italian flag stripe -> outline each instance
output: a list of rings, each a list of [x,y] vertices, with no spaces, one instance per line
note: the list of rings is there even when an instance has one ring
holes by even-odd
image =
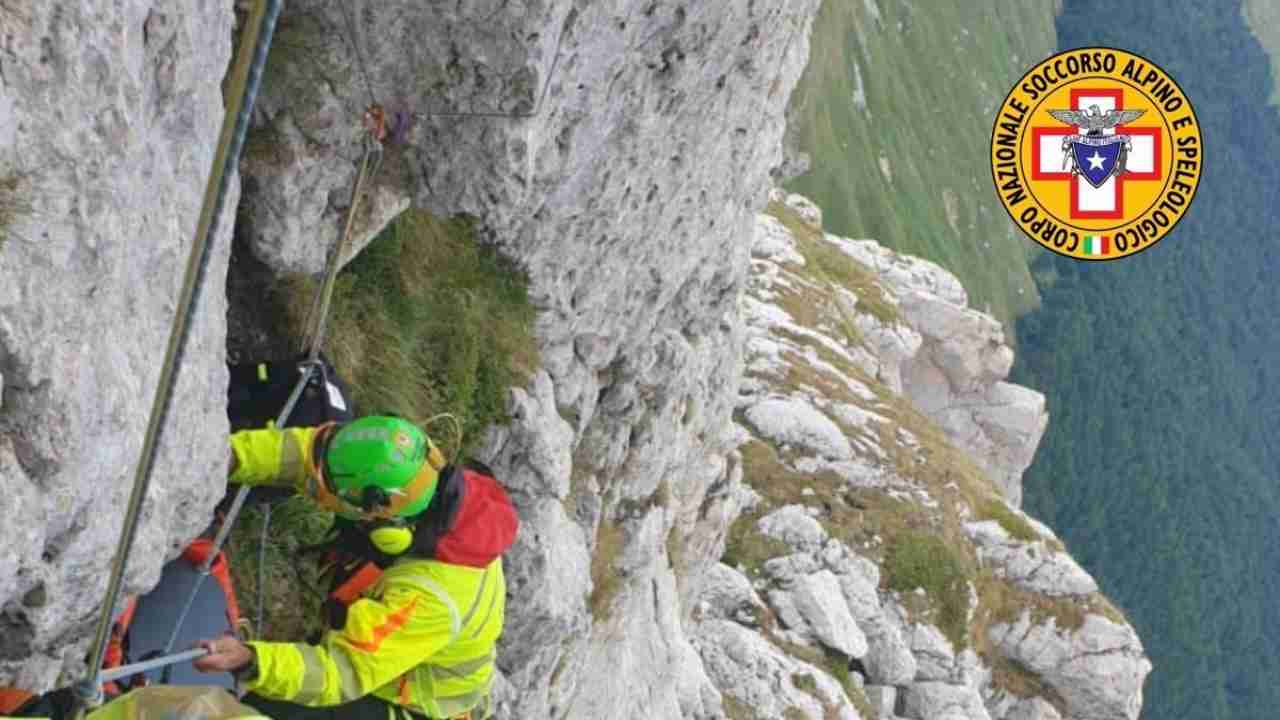
[[[1111,250],[1109,236],[1086,236],[1084,244],[1084,254],[1094,256],[1104,256],[1110,254]]]

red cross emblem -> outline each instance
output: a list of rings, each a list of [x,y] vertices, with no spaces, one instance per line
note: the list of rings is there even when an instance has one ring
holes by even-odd
[[[1124,219],[1124,185],[1128,182],[1160,181],[1164,178],[1161,157],[1161,128],[1157,126],[1130,126],[1118,125],[1113,129],[1103,130],[1104,134],[1122,133],[1131,137],[1132,145],[1125,172],[1109,179],[1097,188],[1092,187],[1084,177],[1072,175],[1070,168],[1063,168],[1063,140],[1076,134],[1073,127],[1055,120],[1052,126],[1035,126],[1031,127],[1032,157],[1031,179],[1038,181],[1070,182],[1070,219]],[[1071,110],[1081,110],[1096,104],[1104,113],[1109,109],[1123,110],[1123,90],[1119,88],[1071,88]]]

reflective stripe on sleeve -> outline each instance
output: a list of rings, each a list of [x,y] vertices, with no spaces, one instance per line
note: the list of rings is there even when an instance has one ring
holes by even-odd
[[[500,588],[495,588],[490,595],[490,601],[484,619],[480,622],[471,636],[471,640],[477,638],[487,625],[493,613],[493,610],[502,591]]]
[[[361,688],[354,669],[345,653],[339,650],[331,650],[329,654],[337,669],[340,683],[339,691],[344,702],[356,700],[365,694]]]
[[[301,704],[313,703],[320,698],[324,691],[325,685],[325,668],[314,648],[309,645],[298,644],[294,646],[301,655],[304,667],[304,671],[300,689],[292,701]]]
[[[449,609],[451,624],[450,643],[460,634],[462,625],[458,609],[447,591],[432,579],[423,575],[415,574],[404,574],[389,578],[384,574],[384,581],[390,581],[403,583],[413,586],[421,592],[428,593],[434,596]]]
[[[481,582],[472,604],[464,618],[462,620],[459,629],[459,633],[462,627],[466,627],[470,622],[476,611],[484,594],[486,588],[492,571],[492,563],[486,568],[482,577]]]
[[[496,658],[495,651],[490,651],[484,655],[473,659],[449,665],[434,663],[428,665],[437,681],[445,681],[451,679],[463,678],[482,669],[492,663]]]
[[[435,705],[440,716],[447,717],[452,717],[466,713],[477,707],[488,695],[490,691],[492,680],[476,690],[462,694],[435,698]]]
[[[279,477],[296,482],[303,474],[302,460],[304,449],[300,447],[297,438],[294,433],[286,430],[283,434],[283,439],[280,462]]]

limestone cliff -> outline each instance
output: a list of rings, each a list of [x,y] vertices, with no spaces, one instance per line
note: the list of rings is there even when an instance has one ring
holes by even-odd
[[[128,0],[115,3],[0,3],[0,227],[0,502],[0,682],[44,689],[84,673],[83,649],[105,589],[172,317],[222,118],[221,79],[230,59],[232,11],[227,3],[190,3],[179,0]],[[162,562],[208,523],[225,457],[225,301],[219,294],[226,268],[233,212],[228,212],[209,264],[208,291],[201,300],[158,455],[152,488],[129,567],[128,586],[134,590],[155,584]]]
[[[1137,718],[1149,665],[1133,627],[1102,595],[1093,579],[1071,559],[1051,530],[1017,510],[1003,477],[983,468],[992,456],[1030,458],[1045,426],[1042,395],[1004,382],[1011,354],[992,319],[966,308],[954,277],[932,263],[897,255],[869,241],[852,241],[822,233],[820,212],[806,199],[778,194],[759,220],[744,311],[747,318],[746,375],[737,404],[745,487],[732,494],[744,511],[732,526],[723,563],[707,575],[692,620],[694,642],[732,717],[912,718],[919,719]],[[1015,397],[1014,410],[983,413],[978,444],[972,426],[951,422],[952,408],[930,406],[915,399],[953,392],[958,377],[972,398]],[[924,362],[938,370],[934,387],[928,374],[908,378]]]

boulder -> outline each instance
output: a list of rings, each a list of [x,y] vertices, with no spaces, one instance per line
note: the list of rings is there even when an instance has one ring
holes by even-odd
[[[922,720],[992,720],[976,691],[966,686],[953,685],[940,682],[916,682],[906,689],[903,697],[904,717]]]
[[[787,505],[764,516],[756,523],[759,532],[788,544],[796,550],[815,550],[821,547],[828,537],[821,523],[810,515],[803,505]],[[789,567],[796,563],[804,563],[808,561],[798,558],[785,560]],[[775,572],[785,572],[780,565],[775,565]],[[812,561],[811,567],[816,570],[818,562]]]
[[[923,412],[940,425],[954,444],[968,452],[991,476],[1015,507],[1021,504],[1021,476],[1030,463],[1049,420],[1042,393],[1005,382],[1014,357],[998,320],[968,307],[968,298],[957,278],[933,262],[894,253],[872,241],[854,241],[828,235],[829,242],[877,272],[879,282],[896,298],[903,321],[919,338],[903,337],[910,354],[895,364],[900,367],[901,383],[893,384],[894,372],[888,375],[895,391],[901,390]]]
[[[1064,700],[1068,717],[1089,718],[1093,720],[1136,720],[1141,709],[1143,684],[1152,667],[1133,628],[1094,614],[1086,615],[1083,626],[1075,630],[1059,629],[1052,618],[1044,624],[1033,623],[1030,612],[1024,612],[1019,620],[1010,624],[999,624],[989,628],[988,635],[997,650],[1037,675]]]
[[[852,448],[840,427],[806,401],[797,399],[770,398],[757,403],[746,409],[746,418],[762,436],[780,444],[788,445],[833,460],[849,460],[852,456]]]
[[[784,202],[786,206],[793,211],[805,225],[814,230],[821,231],[823,226],[822,217],[822,210],[814,203],[804,196],[794,193],[786,194]]]
[[[898,694],[898,689],[891,685],[868,685],[863,689],[874,715],[864,720],[888,720],[894,717]]]
[[[911,629],[909,643],[917,664],[916,678],[920,680],[933,681],[946,681],[951,679],[955,669],[956,657],[954,648],[949,640],[935,627],[926,623],[917,623]]]
[[[701,656],[708,675],[723,694],[729,695],[754,711],[756,717],[781,718],[792,708],[799,710],[805,717],[833,717],[842,720],[862,720],[838,683],[823,671],[789,656],[755,632],[730,622],[715,620],[699,624],[693,642]],[[828,707],[834,711],[834,715],[825,714]],[[797,688],[797,681],[806,686]]]
[[[743,574],[723,563],[717,563],[711,567],[703,577],[700,592],[698,596],[698,606],[703,609],[701,619],[712,618],[732,620],[747,625],[756,625],[758,613],[764,609],[764,603]]]
[[[805,259],[795,248],[795,241],[790,232],[777,218],[767,214],[759,214],[751,253],[753,258],[765,259],[777,264],[805,265]]]
[[[816,639],[828,647],[838,651],[848,657],[860,658],[866,654],[868,648],[866,637],[854,621],[844,600],[838,580],[829,570],[823,570],[814,574],[801,577],[790,590],[797,610],[804,619]]]
[[[904,639],[898,626],[886,619],[862,624],[868,639],[868,652],[862,660],[868,672],[868,681],[884,685],[907,685],[915,679],[919,671],[916,657]]]

